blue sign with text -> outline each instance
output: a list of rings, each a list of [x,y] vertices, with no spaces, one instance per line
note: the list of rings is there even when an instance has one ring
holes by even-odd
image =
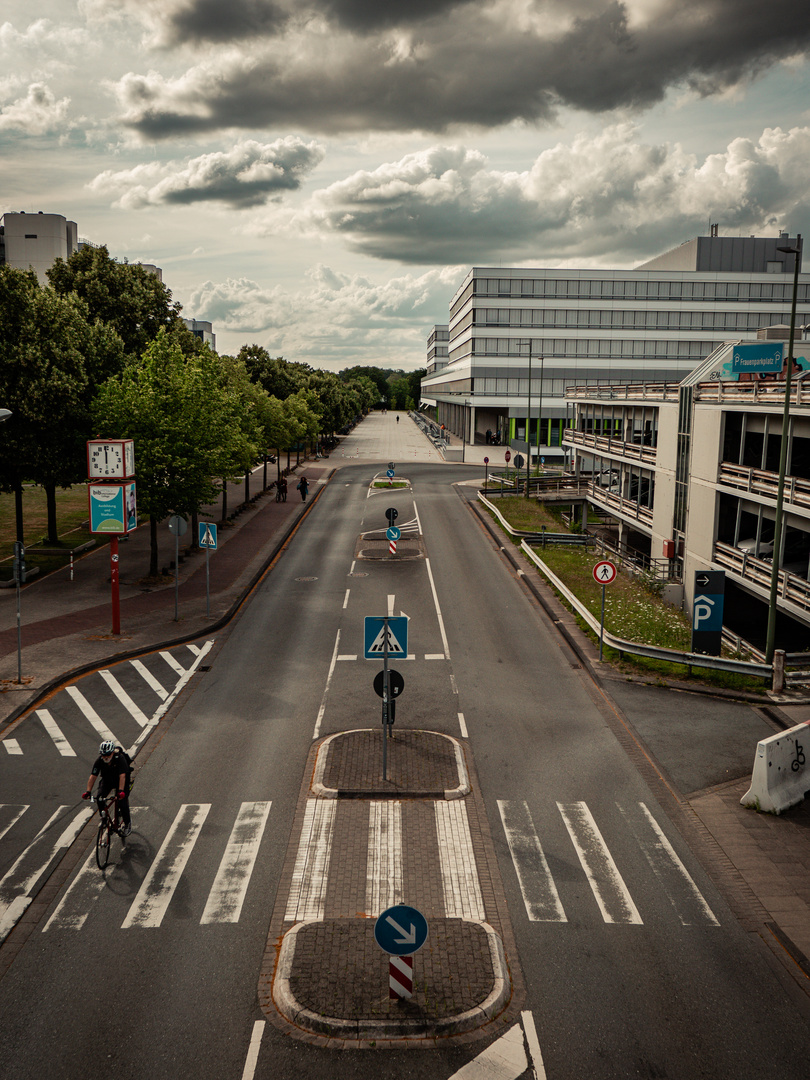
[[[746,373],[781,373],[783,365],[783,358],[784,348],[781,342],[767,342],[769,343],[741,344],[733,345],[732,356],[732,372],[737,374]]]

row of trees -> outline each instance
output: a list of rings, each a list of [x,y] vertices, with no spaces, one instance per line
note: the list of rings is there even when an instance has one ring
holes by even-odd
[[[23,538],[22,486],[32,482],[45,488],[48,508],[48,542],[57,544],[56,491],[86,479],[85,442],[90,438],[131,438],[135,439],[139,511],[149,517],[152,536],[150,574],[158,573],[157,523],[172,512],[192,515],[216,498],[218,487],[244,473],[272,449],[280,461],[281,450],[330,436],[379,403],[382,394],[375,369],[355,368],[337,375],[271,356],[258,345],[244,346],[236,357],[217,355],[187,330],[168,289],[143,267],[113,260],[105,248],[84,248],[66,260],[58,260],[48,273],[49,285],[41,288],[35,274],[0,266],[0,404],[13,414],[0,431],[0,490],[16,494],[18,540]],[[390,371],[384,383],[389,404],[393,397]]]

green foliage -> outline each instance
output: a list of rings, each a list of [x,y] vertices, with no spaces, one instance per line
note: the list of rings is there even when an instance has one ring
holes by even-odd
[[[97,381],[120,369],[123,362],[122,341],[111,328],[90,319],[85,303],[73,295],[59,296],[52,289],[40,287],[34,274],[0,266],[0,321],[4,329],[0,341],[0,402],[13,413],[3,426],[0,442],[0,490],[11,491],[24,481],[34,481],[52,492],[56,486],[66,487],[86,478],[86,440],[92,436],[90,405]],[[52,520],[50,534],[56,529]]]
[[[110,257],[107,248],[86,246],[65,260],[59,258],[47,272],[50,285],[60,296],[75,295],[85,301],[91,321],[100,320],[112,327],[123,341],[125,351],[129,356],[140,355],[161,330],[186,330],[179,316],[180,305],[172,302],[171,293],[155,274],[137,264],[121,263]]]

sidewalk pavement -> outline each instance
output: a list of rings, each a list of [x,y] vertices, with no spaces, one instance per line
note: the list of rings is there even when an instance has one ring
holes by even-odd
[[[108,548],[92,551],[76,562],[72,581],[66,569],[22,588],[22,685],[17,684],[16,589],[0,590],[0,727],[4,736],[41,695],[68,678],[130,656],[199,637],[225,625],[284,544],[335,467],[362,459],[376,465],[380,458],[367,455],[370,434],[376,450],[380,431],[391,459],[440,462],[441,458],[418,428],[391,415],[369,417],[328,460],[303,463],[291,478],[288,502],[277,504],[273,494],[260,496],[227,526],[219,528],[218,549],[210,558],[210,616],[206,614],[205,553],[187,556],[179,567],[179,621],[174,620],[174,582],[154,588],[141,581],[148,571],[149,527],[143,524],[121,547],[121,635],[112,636]],[[434,836],[432,848],[414,846],[412,873],[424,883],[426,909],[435,914],[434,956],[451,946],[463,963],[459,970],[429,969],[431,983],[443,991],[433,1002],[417,997],[412,1005],[395,1006],[392,1029],[391,1006],[380,997],[386,984],[386,958],[368,937],[372,920],[354,918],[364,907],[354,895],[349,860],[343,875],[345,895],[322,927],[313,928],[303,919],[288,949],[282,976],[301,1009],[330,1019],[342,1008],[347,1026],[341,1031],[313,1020],[306,1038],[356,1039],[369,1030],[427,1045],[441,1033],[467,1039],[498,1030],[521,996],[516,992],[500,1018],[494,1015],[508,998],[500,981],[506,978],[496,939],[502,941],[512,966],[507,975],[519,990],[520,976],[488,826],[468,746],[462,756],[473,782],[463,801],[470,817],[489,930],[446,919],[433,894],[437,859],[435,830],[419,830],[419,814],[441,790],[448,796],[447,768],[459,768],[455,749],[452,767],[416,747],[411,755],[411,774],[396,781],[406,807],[405,838],[414,831]],[[808,800],[778,817],[741,808],[739,802],[748,778],[680,798],[680,806],[702,834],[709,866],[729,884],[726,894],[742,923],[780,955],[801,986],[810,994],[810,808]],[[327,801],[330,789],[352,788],[354,799],[336,799],[349,826],[336,832],[336,842],[350,843],[352,814],[368,813],[369,799],[392,795],[377,791],[357,770],[356,746],[348,741],[322,759],[321,791],[310,791],[320,745],[315,744],[304,781],[293,836],[301,834],[307,800]],[[600,667],[592,644],[548,589],[540,584],[535,591],[571,646],[598,677]],[[333,950],[336,965],[350,937],[368,966],[351,972],[352,995],[336,998],[334,972],[347,970],[324,962],[324,950]],[[271,1001],[276,956],[274,930],[281,941],[284,919],[275,911],[260,992],[265,1009],[284,1025]],[[174,542],[164,523],[160,528],[161,567],[172,559]],[[304,506],[295,490],[295,476],[305,472],[310,481],[311,500]],[[230,485],[227,504],[233,510],[244,501],[244,483]],[[781,707],[790,724],[807,718],[789,707]],[[283,881],[291,880],[295,851],[292,843]],[[262,476],[253,475],[251,495],[259,490]],[[367,1020],[384,1023],[384,1028],[363,1027]],[[469,467],[460,469],[460,479],[472,479]],[[475,447],[476,460],[491,448]],[[209,519],[220,518],[217,505]],[[441,980],[453,978],[452,990]]]

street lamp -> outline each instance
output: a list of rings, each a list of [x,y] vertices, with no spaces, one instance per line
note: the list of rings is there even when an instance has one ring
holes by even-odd
[[[795,258],[787,369],[785,381],[784,400],[774,533],[774,538],[766,642],[765,663],[772,664],[775,648],[776,610],[779,571],[781,560],[784,492],[790,419],[790,394],[792,370],[798,287],[798,279],[802,250],[802,237],[798,234],[795,247],[787,246],[778,246],[777,250],[784,253],[793,254]]]

